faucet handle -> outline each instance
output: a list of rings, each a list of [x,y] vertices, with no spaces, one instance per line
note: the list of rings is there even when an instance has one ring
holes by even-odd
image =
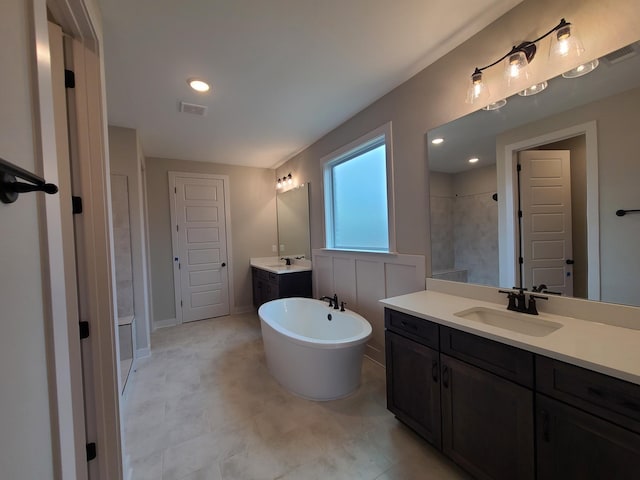
[[[347,303],[343,301],[340,304],[340,311],[343,312],[345,311],[345,305],[347,305]]]
[[[529,314],[533,315],[537,315],[539,314],[537,310],[536,301],[536,299],[546,300],[549,298],[543,296],[535,295],[531,294],[530,296],[529,294],[529,299],[528,306],[526,312]]]

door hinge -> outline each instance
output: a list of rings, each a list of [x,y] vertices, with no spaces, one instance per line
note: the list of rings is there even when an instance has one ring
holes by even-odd
[[[85,339],[89,337],[90,335],[89,326],[89,322],[87,321],[80,321],[79,324],[80,335],[80,339]]]
[[[67,69],[66,68],[64,72],[65,74],[65,88],[69,88],[71,89],[75,88],[75,73],[71,70]]]
[[[86,444],[86,448],[87,462],[94,460],[97,456],[97,449],[96,444],[97,443],[94,442]]]
[[[523,217],[523,213],[522,210],[519,210],[518,213],[518,217],[521,218]]]
[[[179,225],[176,225],[176,230],[178,233],[179,229]]]
[[[78,196],[72,196],[72,213],[75,214],[79,214],[83,213],[83,205],[82,198]]]
[[[183,302],[181,299],[181,308],[183,306]]]
[[[519,263],[521,266],[524,262],[523,257],[519,257]]]
[[[518,162],[517,166],[517,170],[519,173],[522,169],[521,163],[520,165]]]

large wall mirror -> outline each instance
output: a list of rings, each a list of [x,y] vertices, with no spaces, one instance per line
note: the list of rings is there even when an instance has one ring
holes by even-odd
[[[502,287],[522,286],[527,289],[544,284],[549,291],[582,298],[640,306],[640,283],[637,278],[640,268],[640,213],[630,212],[623,216],[617,214],[618,210],[640,210],[640,41],[599,59],[598,67],[582,77],[549,79],[544,90],[535,95],[510,97],[502,107],[491,110],[480,110],[427,133],[430,182],[432,277]],[[439,138],[444,140],[438,144],[431,143]]]
[[[277,221],[279,252],[280,256],[288,257],[303,256],[307,259],[311,259],[310,242],[309,213],[309,184],[307,183],[283,192],[278,192],[276,197]]]

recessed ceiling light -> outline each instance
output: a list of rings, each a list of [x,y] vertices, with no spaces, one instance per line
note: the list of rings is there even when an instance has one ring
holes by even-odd
[[[479,160],[479,158],[473,157],[475,158],[471,158],[467,161],[470,163],[477,163]]]
[[[444,142],[444,139],[442,138],[434,138],[431,143],[435,145],[436,145],[440,144]]]
[[[209,84],[200,79],[194,78],[188,79],[188,83],[193,90],[200,92],[206,92],[210,90],[210,88]]]

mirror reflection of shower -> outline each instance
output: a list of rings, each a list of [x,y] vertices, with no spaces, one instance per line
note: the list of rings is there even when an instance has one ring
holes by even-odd
[[[290,257],[303,256],[310,261],[311,257],[309,215],[309,183],[304,184],[286,191],[277,193],[276,202],[277,207],[278,253],[281,257]]]

